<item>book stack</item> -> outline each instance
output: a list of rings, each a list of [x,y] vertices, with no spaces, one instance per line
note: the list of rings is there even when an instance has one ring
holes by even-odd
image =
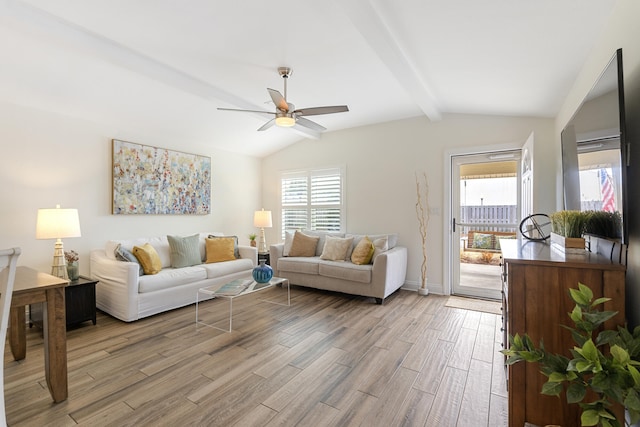
[[[228,296],[232,296],[237,295],[246,290],[253,281],[254,280],[241,279],[237,279],[227,283],[217,290],[215,292],[216,295]]]

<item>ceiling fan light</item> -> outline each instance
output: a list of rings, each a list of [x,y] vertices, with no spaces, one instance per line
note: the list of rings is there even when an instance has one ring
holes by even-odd
[[[296,122],[294,118],[289,116],[279,116],[281,117],[276,117],[275,122],[277,126],[284,127],[290,127],[294,126]]]

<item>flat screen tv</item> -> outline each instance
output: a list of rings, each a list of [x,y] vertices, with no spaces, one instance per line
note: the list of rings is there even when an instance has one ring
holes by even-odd
[[[625,141],[625,122],[624,93],[622,67],[622,49],[618,49],[576,112],[561,133],[563,174],[564,208],[571,210],[601,210],[621,213],[622,223],[618,238],[627,244],[628,236],[626,224],[627,215],[626,186],[626,177],[628,146]]]

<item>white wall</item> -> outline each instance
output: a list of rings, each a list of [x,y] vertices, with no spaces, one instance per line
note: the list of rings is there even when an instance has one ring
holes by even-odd
[[[64,240],[65,250],[74,249],[80,253],[80,274],[89,274],[89,250],[103,246],[108,239],[172,234],[181,235],[203,231],[220,231],[226,234],[237,234],[242,244],[248,244],[247,235],[253,231],[253,211],[260,208],[260,159],[212,150],[202,141],[177,140],[147,129],[127,130],[0,102],[0,139],[2,147],[0,161],[0,247],[22,247],[20,263],[46,272],[50,271],[54,240],[35,240],[37,208],[60,206],[79,209],[82,237]],[[111,142],[113,138],[208,156],[212,157],[212,190],[211,211],[210,215],[111,215],[111,171],[112,155]]]
[[[444,229],[445,177],[444,156],[446,151],[463,147],[471,149],[478,146],[516,143],[523,144],[531,132],[535,132],[536,145],[534,162],[540,170],[539,176],[540,190],[536,196],[537,207],[546,212],[553,207],[555,199],[554,186],[555,163],[549,160],[553,154],[553,120],[540,119],[463,115],[445,115],[442,121],[432,122],[425,118],[416,118],[324,134],[320,140],[300,142],[264,159],[262,166],[264,207],[274,212],[274,228],[267,230],[267,242],[272,243],[280,240],[279,179],[281,171],[303,168],[346,165],[347,232],[376,234],[399,232],[399,244],[409,248],[407,286],[417,286],[421,260],[421,245],[415,210],[416,194],[414,173],[426,171],[430,186],[430,206],[439,210],[440,215],[432,215],[428,230],[428,282],[431,292],[443,293]]]

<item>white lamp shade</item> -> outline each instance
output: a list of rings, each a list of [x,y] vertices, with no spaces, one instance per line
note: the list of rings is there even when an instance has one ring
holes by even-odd
[[[260,228],[268,228],[272,227],[272,218],[271,211],[265,211],[264,209],[260,211],[255,211],[254,216],[254,226]]]
[[[51,209],[38,209],[37,219],[36,236],[37,239],[54,239],[76,237],[81,237],[81,233],[78,213],[78,209],[62,209],[58,207]]]

